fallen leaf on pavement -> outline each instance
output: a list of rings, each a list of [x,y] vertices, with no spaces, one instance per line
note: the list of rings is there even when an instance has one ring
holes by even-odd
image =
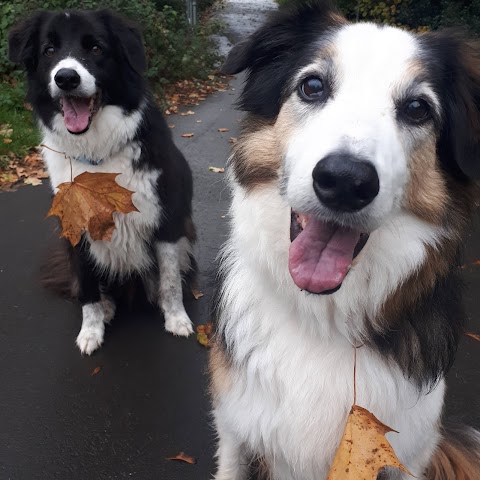
[[[58,191],[53,200],[52,207],[46,216],[56,216],[60,218],[62,225],[62,232],[61,236],[67,238],[73,246],[78,244],[85,229],[89,232],[93,240],[102,240],[107,241],[111,240],[115,225],[113,218],[113,212],[117,211],[125,214],[138,211],[131,200],[133,192],[117,184],[115,180],[119,173],[92,173],[86,172],[74,178],[73,182],[65,182],[58,186]]]
[[[180,461],[190,464],[196,464],[196,460],[195,458],[188,455],[184,452],[180,452],[177,456],[167,457],[167,460]]]
[[[476,265],[480,266],[480,261],[478,260],[476,261],[474,261],[473,264]]]
[[[25,181],[28,177],[39,179],[48,178],[48,174],[45,169],[43,162],[42,156],[38,147],[32,147],[28,152],[26,156],[22,158],[16,156],[11,152],[7,155],[0,156],[0,161],[5,162],[7,165],[3,171],[0,171],[0,190],[14,190],[21,185],[30,184],[38,184],[35,180],[26,182]],[[2,128],[4,128],[3,133],[9,135],[10,126],[6,124],[0,126],[0,137],[2,134]]]
[[[238,139],[234,137],[230,137],[232,138],[229,138],[229,143],[233,143],[232,144],[236,143]]]
[[[385,434],[394,430],[380,422],[373,414],[358,405],[354,405],[349,415],[342,439],[335,456],[333,464],[326,480],[376,480],[380,471],[387,466],[396,468],[408,474],[408,470],[400,463],[391,446],[385,437]]]
[[[42,185],[42,181],[38,178],[34,177],[27,177],[24,181],[25,184],[35,186]]]
[[[477,341],[480,341],[480,336],[479,334],[475,334],[468,332],[469,333],[465,333],[465,335]]]
[[[196,329],[197,331],[197,341],[202,345],[207,348],[210,346],[209,344],[213,331],[213,324],[209,322],[209,323],[202,325],[198,325]]]
[[[224,170],[226,170],[222,167],[214,167],[210,166],[209,169],[209,171],[216,173],[224,173]]]
[[[227,132],[230,130],[227,128],[220,128],[219,127],[218,132],[225,133],[223,132]]]
[[[102,368],[101,366],[96,366],[98,367],[95,367],[91,373],[91,376],[95,376],[96,375],[100,372]]]
[[[196,300],[198,300],[204,296],[203,292],[200,291],[195,289],[192,289],[192,294]]]
[[[194,115],[196,113],[190,110],[189,111],[180,113],[181,117],[182,116]]]
[[[186,138],[190,138],[194,136],[194,133],[185,133],[187,134],[182,134],[181,137]]]
[[[169,127],[171,129],[175,128],[175,125],[174,124],[170,124]]]

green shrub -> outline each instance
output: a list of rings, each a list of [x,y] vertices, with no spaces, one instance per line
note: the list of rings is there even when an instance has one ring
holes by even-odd
[[[355,20],[358,16],[360,20],[372,21],[401,26],[414,30],[435,29],[442,27],[458,26],[467,27],[475,34],[480,35],[480,0],[338,0],[337,4],[349,20]],[[307,0],[277,0],[279,4],[299,2]]]
[[[218,58],[209,37],[219,26],[211,22],[202,22],[194,32],[189,26],[184,13],[185,4],[184,0],[52,0],[11,0],[7,2],[0,2],[0,77],[8,77],[15,74],[15,66],[7,60],[7,41],[8,31],[18,19],[23,18],[32,11],[39,9],[79,9],[110,8],[137,22],[142,28],[147,52],[148,64],[147,76],[155,90],[159,91],[164,83],[191,78],[205,78],[211,71]],[[204,9],[214,0],[204,0],[199,3]]]
[[[18,156],[23,157],[31,146],[38,145],[39,139],[38,133],[33,120],[31,112],[24,107],[24,100],[25,96],[22,82],[6,83],[0,82],[0,169],[5,168],[8,163],[9,159],[7,155],[11,152]],[[3,132],[11,128],[11,133],[8,137],[11,143],[5,143]]]

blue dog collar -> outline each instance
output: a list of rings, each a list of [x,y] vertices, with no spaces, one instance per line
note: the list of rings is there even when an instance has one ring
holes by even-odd
[[[85,155],[80,155],[73,158],[78,162],[90,165],[97,165],[101,163],[102,161],[102,159],[95,159]]]

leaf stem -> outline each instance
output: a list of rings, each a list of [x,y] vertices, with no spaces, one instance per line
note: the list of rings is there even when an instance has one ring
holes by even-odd
[[[56,153],[64,155],[65,159],[68,160],[69,160],[70,165],[71,179],[71,183],[73,183],[73,167],[71,157],[67,156],[66,152],[62,152],[54,149],[44,144],[40,144],[40,147],[43,147]]]
[[[356,405],[356,376],[357,358],[357,348],[354,344],[354,399],[353,404]]]

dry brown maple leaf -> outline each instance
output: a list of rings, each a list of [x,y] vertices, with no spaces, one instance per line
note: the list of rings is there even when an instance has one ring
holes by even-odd
[[[407,469],[400,463],[391,446],[385,437],[386,433],[396,431],[380,422],[371,412],[355,404],[349,415],[342,439],[337,451],[333,464],[326,480],[376,480],[380,470],[387,466],[397,468],[410,475]]]
[[[96,375],[100,372],[102,368],[101,366],[96,366],[98,367],[95,367],[91,373],[91,376],[95,376]]]
[[[209,323],[202,325],[198,325],[196,329],[197,331],[197,341],[203,346],[208,348],[210,345],[210,340],[212,336],[213,332],[213,325],[210,321]]]
[[[192,294],[196,300],[198,300],[204,296],[204,293],[196,289],[193,289],[191,290]]]
[[[218,132],[224,133],[229,131],[229,129],[227,128],[218,128]]]
[[[170,457],[167,457],[167,460],[171,460],[180,461],[190,464],[196,464],[196,460],[195,458],[188,455],[184,452],[180,452],[178,455]]]
[[[33,177],[27,177],[24,181],[25,184],[35,186],[42,185],[42,181],[38,178],[31,176]]]
[[[185,133],[187,134],[182,134],[181,137],[186,138],[190,138],[194,136],[194,134],[192,133]]]
[[[92,173],[86,172],[74,178],[73,182],[65,182],[58,186],[58,191],[53,200],[52,206],[47,216],[56,216],[60,218],[62,225],[62,236],[68,239],[73,246],[78,244],[84,230],[89,232],[93,240],[111,240],[115,225],[113,218],[113,212],[117,211],[126,214],[132,212],[138,212],[132,201],[133,192],[117,184],[115,180],[119,173]]]
[[[216,173],[224,173],[225,169],[222,167],[216,167],[210,166],[209,169],[209,171]]]

